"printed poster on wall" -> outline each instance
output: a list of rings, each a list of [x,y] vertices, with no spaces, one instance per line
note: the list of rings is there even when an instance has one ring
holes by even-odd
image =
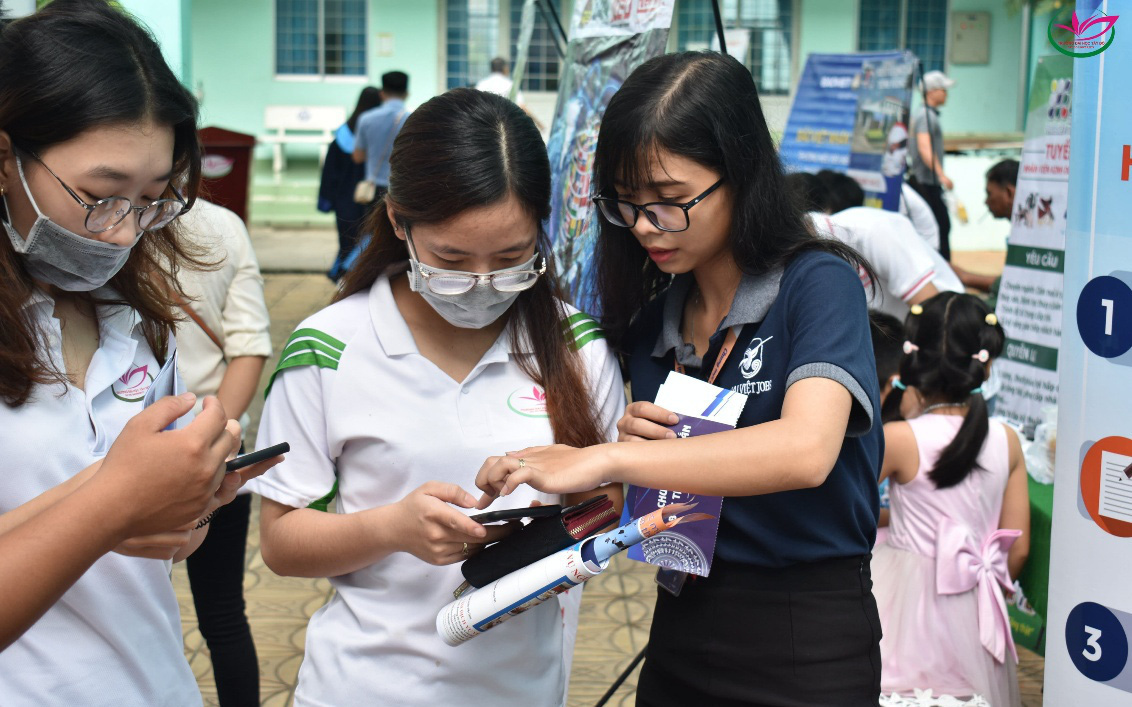
[[[996,397],[995,413],[1022,427],[1031,438],[1035,427],[1042,419],[1042,408],[1058,405],[1058,350],[1062,334],[1062,307],[1073,88],[1073,59],[1056,53],[1040,58],[1033,77],[1022,158],[1018,175],[1006,261],[995,310],[1008,336],[1003,355],[995,366],[1001,385]]]
[[[788,170],[814,172],[826,169],[847,173],[859,182],[866,193],[866,205],[897,211],[907,156],[909,111],[917,59],[909,51],[847,54],[810,54],[801,77],[779,150]]]
[[[1124,29],[1114,37],[1115,3],[1080,3],[1054,18],[1057,23],[1078,28],[1096,19],[1078,35],[1089,53],[1073,59],[1073,119],[1064,274],[1064,317],[1060,342],[1058,424],[1051,549],[1051,563],[1044,704],[1113,707],[1132,704],[1132,487],[1132,295],[1132,228],[1129,223],[1132,183],[1132,133],[1128,128],[1132,105],[1127,67],[1132,66],[1132,39]]]
[[[576,306],[596,314],[592,293],[592,255],[598,226],[591,202],[593,158],[601,119],[612,96],[635,68],[648,59],[665,53],[674,0],[576,0],[569,35],[569,41],[548,148],[552,176],[551,213],[547,230],[562,279],[568,289],[568,297]]]

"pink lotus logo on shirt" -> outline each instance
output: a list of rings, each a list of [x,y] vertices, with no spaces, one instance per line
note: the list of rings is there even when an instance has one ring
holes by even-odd
[[[526,417],[539,418],[548,418],[546,396],[544,391],[537,386],[533,386],[529,389],[519,389],[511,393],[507,400],[507,405],[512,412]]]
[[[148,365],[132,366],[112,384],[112,392],[115,397],[125,402],[137,402],[143,399],[154,379],[153,375],[148,372]]]
[[[1062,24],[1057,22],[1065,22],[1063,13],[1055,13],[1049,24],[1048,35],[1051,45],[1058,51],[1066,55],[1077,58],[1089,57],[1101,53],[1111,45],[1115,37],[1114,25],[1119,16],[1109,16],[1099,11],[1081,22],[1074,10],[1068,24]],[[1054,28],[1065,31],[1056,33],[1062,38],[1055,38]]]

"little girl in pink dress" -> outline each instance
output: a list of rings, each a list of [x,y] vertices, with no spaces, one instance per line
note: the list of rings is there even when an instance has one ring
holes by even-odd
[[[989,362],[1001,352],[1004,336],[996,318],[977,297],[947,292],[931,299],[908,316],[900,380],[885,404],[885,427],[886,449],[881,478],[891,478],[891,517],[888,541],[873,554],[874,590],[882,622],[882,693],[912,695],[915,689],[967,699],[979,694],[993,707],[1020,706],[1015,653],[1003,591],[1022,568],[1029,548],[1029,508],[1026,473],[1020,443],[1013,430],[989,419],[980,388],[989,371]],[[900,420],[901,403],[905,409],[921,408],[921,415],[908,421]]]

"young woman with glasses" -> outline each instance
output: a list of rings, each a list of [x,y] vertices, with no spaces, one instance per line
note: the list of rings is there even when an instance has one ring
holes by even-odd
[[[557,442],[580,447],[611,440],[624,405],[620,371],[594,321],[561,301],[542,221],[549,215],[550,177],[546,148],[532,120],[506,98],[470,89],[457,89],[427,101],[408,117],[392,148],[389,191],[369,219],[374,238],[347,277],[335,302],[302,323],[285,346],[268,390],[258,443],[290,442],[288,460],[251,486],[262,495],[261,544],[265,564],[281,575],[331,578],[336,594],[311,618],[295,696],[296,705],[383,703],[401,705],[479,704],[560,705],[564,701],[563,621],[558,602],[546,602],[458,649],[446,646],[436,632],[435,617],[463,581],[458,564],[505,532],[470,520],[475,469],[490,451]],[[592,494],[597,484],[562,499],[526,490],[509,499],[511,507],[525,507],[533,501],[575,503]],[[610,495],[620,502],[620,489],[600,489]]]
[[[788,195],[782,170],[749,70],[728,55],[686,52],[650,59],[628,78],[605,112],[596,148],[595,177],[601,229],[595,257],[603,323],[613,347],[623,355],[635,399],[618,424],[619,440],[644,443],[526,449],[486,461],[478,477],[484,504],[529,485],[543,492],[564,493],[610,481],[725,497],[710,577],[667,577],[658,597],[637,698],[639,705],[876,705],[880,691],[879,623],[868,564],[878,513],[877,481],[882,448],[878,393],[861,272],[869,268],[852,249],[814,236]],[[649,401],[674,369],[748,396],[737,429],[683,440],[666,427],[680,418]]]
[[[271,465],[261,464],[222,480],[223,459],[238,448],[238,425],[211,399],[188,429],[156,433],[192,408],[192,400],[162,401],[163,412],[134,417],[159,398],[178,391],[173,271],[184,265],[206,266],[183,242],[173,222],[194,202],[200,170],[195,101],[166,65],[155,41],[120,11],[100,0],[57,0],[41,12],[0,29],[0,221],[6,237],[0,239],[0,443],[6,466],[0,488],[0,533],[16,532],[84,496],[102,502],[100,523],[113,528],[136,514],[135,503],[152,503],[155,495],[126,492],[111,502],[91,493],[108,466],[121,464],[130,453],[114,442],[121,433],[141,474],[152,464],[169,465],[211,480],[206,505],[184,498],[191,514],[168,512],[169,525],[117,544],[116,551],[97,560],[26,633],[0,654],[0,698],[5,704],[200,705],[200,693],[184,656],[178,604],[169,581],[170,561],[183,558],[203,539],[212,511],[232,499],[242,481]],[[149,448],[136,442],[144,429],[149,430]],[[29,582],[41,575],[29,566]]]

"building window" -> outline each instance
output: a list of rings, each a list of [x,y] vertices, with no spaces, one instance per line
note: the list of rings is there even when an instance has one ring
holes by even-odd
[[[880,51],[908,49],[920,59],[922,71],[944,70],[947,32],[947,0],[860,0],[858,46],[860,51]]]
[[[448,0],[445,13],[446,27],[446,85],[449,89],[464,86],[473,86],[490,73],[490,61],[497,57],[509,57],[512,64],[516,58],[523,0]],[[520,88],[525,91],[557,91],[560,61],[551,31],[541,12],[536,11],[534,27],[528,53],[528,61]],[[554,0],[561,18],[563,0]]]
[[[276,73],[280,75],[347,76],[366,76],[366,0],[276,0]]]
[[[447,88],[472,86],[490,73],[490,61],[499,55],[500,0],[450,0],[447,4]]]
[[[560,67],[560,58],[554,36],[557,30],[552,30],[541,10],[536,9],[533,29],[528,51],[528,58],[521,85],[523,91],[557,92]],[[523,4],[523,0],[511,0],[510,51],[510,59],[513,68],[517,54]],[[563,16],[563,0],[552,0],[561,21],[568,22],[570,18]]]
[[[720,7],[725,29],[748,29],[748,44],[744,62],[750,70],[760,92],[765,95],[784,95],[789,93],[791,85],[793,0],[722,0]],[[677,50],[699,50],[708,49],[716,32],[712,0],[681,0],[676,7]],[[736,47],[728,46],[729,53],[734,53]]]

